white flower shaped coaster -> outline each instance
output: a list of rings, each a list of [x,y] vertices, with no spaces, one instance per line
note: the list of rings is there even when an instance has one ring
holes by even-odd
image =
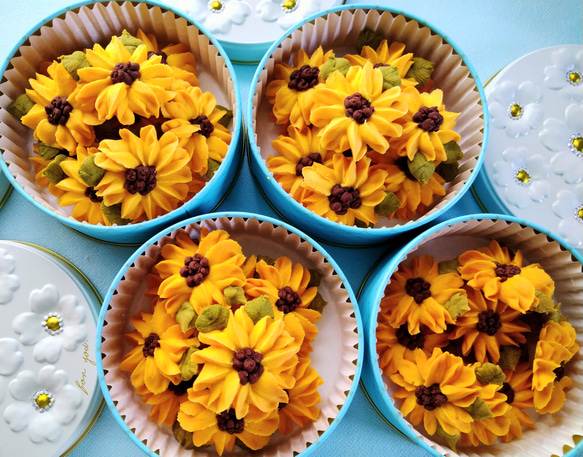
[[[583,252],[583,45],[562,45],[537,50],[520,58],[502,70],[485,87],[491,124],[484,166],[474,185],[475,192],[487,211],[509,214],[535,223],[557,234],[579,252]]]
[[[83,275],[65,260],[45,250],[23,243],[0,240],[0,375],[0,438],[4,455],[60,456],[68,452],[92,425],[103,403],[97,379],[94,345],[98,309],[101,300]]]

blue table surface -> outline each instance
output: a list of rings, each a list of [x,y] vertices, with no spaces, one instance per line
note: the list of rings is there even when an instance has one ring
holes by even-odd
[[[398,0],[369,2],[348,0],[347,4],[376,3],[409,13],[425,19],[443,32],[465,52],[483,83],[499,70],[521,56],[537,49],[561,44],[582,43],[583,2],[578,0]],[[103,296],[120,267],[136,247],[115,246],[86,238],[68,229],[36,209],[16,192],[12,192],[0,213],[0,239],[22,240],[43,246],[63,256],[79,268]],[[352,404],[337,428],[311,453],[313,457],[368,455],[426,457],[428,453],[393,430],[375,410],[359,386]],[[13,48],[34,27],[57,11],[76,2],[69,0],[0,0],[0,61],[9,56]],[[84,439],[69,455],[75,457],[119,456],[136,457],[145,455],[122,431],[108,409],[104,408],[96,422]],[[364,248],[343,248],[321,243],[335,259],[348,278],[353,290],[358,291],[369,270],[393,246],[389,245]],[[252,177],[248,164],[246,160],[230,193],[217,210],[238,210],[278,217],[264,199]],[[434,223],[460,215],[482,212],[472,193],[468,192],[455,207]],[[235,70],[240,85],[244,114],[251,82],[256,65],[236,65]]]

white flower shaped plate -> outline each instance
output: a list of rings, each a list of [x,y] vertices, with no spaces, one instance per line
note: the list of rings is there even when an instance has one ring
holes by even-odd
[[[45,249],[24,243],[0,240],[0,365],[0,441],[2,445],[0,455],[13,456],[63,456],[79,442],[92,425],[104,404],[97,380],[94,345],[97,313],[101,299],[83,274],[64,259]]]
[[[488,211],[513,215],[536,223],[558,235],[579,252],[583,252],[583,45],[560,45],[537,50],[518,59],[499,72],[485,87],[489,110],[491,125],[484,165],[474,184],[474,193]]]

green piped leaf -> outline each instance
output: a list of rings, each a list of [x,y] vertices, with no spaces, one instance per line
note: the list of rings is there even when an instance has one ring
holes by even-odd
[[[59,154],[52,160],[42,172],[42,175],[48,179],[48,181],[54,185],[66,178],[66,174],[62,169],[60,165],[61,162],[68,158],[68,156],[63,154]]]
[[[408,159],[407,160],[408,167],[410,172],[415,178],[419,182],[423,184],[427,184],[434,172],[436,167],[435,163],[427,160],[423,154],[417,151],[412,161]]]
[[[469,303],[466,295],[464,295],[461,293],[455,293],[449,300],[444,303],[444,307],[449,313],[454,321],[455,321],[460,317],[466,312],[470,310]]]
[[[540,290],[536,290],[535,293],[536,298],[538,298],[539,302],[537,306],[532,310],[538,313],[547,313],[555,311],[556,305],[553,299],[549,297]]]
[[[143,41],[132,35],[126,30],[124,29],[121,36],[118,37],[121,42],[132,55],[136,48],[143,44]]]
[[[346,59],[342,58],[331,57],[321,66],[319,75],[324,81],[335,71],[339,71],[345,77],[351,66],[350,62]]]
[[[449,447],[457,453],[456,449],[457,443],[459,441],[461,434],[459,434],[451,435],[446,432],[438,422],[437,424],[437,428],[436,432],[437,436],[438,436],[445,440]]]
[[[110,224],[117,225],[126,225],[131,223],[131,219],[126,219],[121,217],[121,203],[110,206],[105,205],[102,201],[101,206],[101,210],[106,218]]]
[[[377,215],[384,216],[388,216],[393,213],[400,208],[401,204],[400,200],[398,198],[394,193],[390,192],[385,192],[385,196],[382,202],[375,206],[374,210]]]
[[[463,158],[463,153],[458,143],[454,141],[449,142],[444,144],[444,149],[446,153],[447,159],[443,162],[448,163],[453,163],[457,162]]]
[[[360,33],[357,39],[356,46],[356,51],[360,54],[364,46],[368,46],[376,50],[384,38],[384,37],[371,29],[365,28]]]
[[[438,262],[438,272],[441,276],[443,274],[454,273],[458,273],[458,269],[459,265],[458,258],[457,258],[449,260]]]
[[[274,317],[274,311],[269,299],[266,295],[262,295],[253,300],[247,302],[244,306],[245,311],[255,324],[265,316]]]
[[[361,228],[370,228],[374,227],[374,224],[372,223],[367,223],[355,217],[354,226]]]
[[[500,346],[500,358],[498,364],[503,368],[509,368],[515,370],[517,365],[520,360],[521,355],[522,351],[520,347],[512,346]]]
[[[275,260],[269,256],[263,255],[257,255],[257,263],[261,262],[259,261],[263,261],[268,265],[272,266],[275,264]]]
[[[319,292],[318,292],[312,301],[308,306],[307,308],[310,309],[314,310],[322,314],[324,309],[326,306],[328,302],[325,301]]]
[[[383,91],[390,89],[393,87],[401,87],[402,81],[396,66],[382,66],[377,68],[380,70],[383,76]]]
[[[79,78],[77,71],[80,69],[90,67],[91,65],[87,58],[86,54],[82,51],[76,50],[72,54],[60,56],[59,59],[67,71],[74,80],[78,82]]]
[[[459,172],[459,166],[458,162],[450,163],[441,162],[436,168],[435,171],[437,173],[447,182],[451,182],[458,176]]]
[[[229,318],[229,310],[221,305],[214,304],[204,308],[196,320],[195,325],[198,331],[202,333],[205,333],[226,328]]]
[[[209,180],[212,179],[212,178],[218,169],[220,165],[220,162],[216,161],[213,159],[209,158],[207,164],[207,171],[205,175]]]
[[[311,287],[318,287],[320,284],[323,276],[322,275],[317,269],[309,269],[310,276],[310,280],[307,286],[308,288]]]
[[[235,306],[244,304],[248,301],[245,296],[244,289],[240,287],[228,286],[223,291],[226,302],[229,306]]]
[[[198,317],[198,315],[191,304],[188,302],[184,302],[179,308],[175,317],[176,320],[179,324],[183,333],[186,333],[187,331],[195,328],[195,324]]]
[[[39,154],[43,159],[48,161],[53,160],[56,156],[60,154],[64,155],[68,155],[65,150],[49,146],[41,141],[38,141],[37,145]]]
[[[419,87],[423,87],[430,81],[434,68],[434,64],[420,57],[413,57],[413,63],[406,74],[406,78],[413,79],[418,82]]]
[[[181,360],[179,364],[181,379],[183,381],[188,381],[198,374],[199,370],[198,364],[191,361],[191,355],[199,349],[192,345],[183,355]]]
[[[216,109],[222,110],[226,112],[223,116],[218,122],[220,124],[226,128],[228,128],[234,116],[233,111],[233,110],[227,108],[221,105],[216,105]]]
[[[506,377],[501,367],[498,365],[489,362],[484,364],[475,370],[478,381],[483,384],[490,384],[503,385]]]
[[[94,187],[100,182],[104,175],[106,171],[95,165],[95,155],[90,155],[85,158],[80,166],[79,170],[79,174],[80,178],[84,181],[87,186]]]
[[[487,418],[494,417],[494,416],[490,408],[487,404],[482,398],[478,397],[469,407],[464,408],[472,417],[475,420],[483,420]]]
[[[17,97],[15,101],[11,103],[8,107],[8,112],[18,119],[20,119],[30,111],[35,104],[26,94],[22,94]]]

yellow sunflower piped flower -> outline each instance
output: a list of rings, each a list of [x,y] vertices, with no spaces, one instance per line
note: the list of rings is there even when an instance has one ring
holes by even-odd
[[[138,137],[125,128],[120,131],[121,140],[102,140],[98,148],[100,152],[96,154],[95,164],[107,172],[95,188],[99,197],[103,197],[104,205],[111,206],[121,203],[121,218],[135,220],[145,215],[149,220],[176,209],[185,198],[189,189],[188,184],[191,179],[191,172],[187,165],[189,158],[187,152],[178,146],[178,138],[170,133],[165,133],[158,139],[155,127],[151,125],[142,128]]]
[[[445,331],[448,324],[454,324],[452,318],[444,305],[455,293],[465,296],[466,292],[462,289],[463,281],[456,273],[438,274],[438,263],[429,255],[422,256],[413,258],[410,266],[400,265],[398,270],[393,274],[390,282],[385,289],[385,295],[381,302],[381,307],[390,310],[387,317],[388,322],[396,329],[407,322],[409,333],[413,335],[419,333],[421,325],[426,325],[433,333],[441,333]]]
[[[161,251],[162,260],[156,264],[155,268],[162,279],[158,291],[159,296],[166,299],[166,310],[174,316],[184,302],[190,302],[196,312],[200,314],[204,307],[217,303],[227,307],[223,291],[227,286],[241,287],[245,284],[246,278],[242,268],[245,258],[240,245],[229,237],[228,233],[223,230],[210,231],[202,229],[199,244],[194,241],[184,232],[178,232],[176,236],[176,244],[166,244]]]
[[[301,202],[304,206],[319,215],[346,225],[355,225],[355,218],[367,224],[376,224],[379,217],[375,210],[375,206],[382,202],[385,197],[384,184],[386,177],[386,172],[381,169],[370,169],[371,160],[365,157],[358,161],[351,157],[346,157],[342,154],[334,154],[331,162],[324,164],[314,163],[309,167],[303,168],[304,181],[303,185],[312,192],[304,197]]]
[[[160,425],[163,424],[171,428],[177,419],[178,413],[180,409],[180,405],[188,400],[187,389],[192,386],[193,380],[188,381],[181,381],[176,384],[169,382],[166,390],[158,394],[154,394],[146,389],[145,387],[136,389],[136,394],[141,395],[140,399],[142,402],[151,406],[149,417]]]
[[[496,240],[492,240],[488,247],[467,251],[460,256],[458,260],[460,265],[458,271],[471,288],[482,290],[486,299],[503,301],[511,307],[524,313],[538,305],[539,300],[536,296],[536,291],[539,291],[550,297],[554,294],[554,283],[552,279],[539,264],[533,264],[523,267],[523,256],[519,250],[513,257],[506,247],[501,247]]]
[[[503,370],[506,378],[500,391],[507,396],[506,402],[512,407],[508,413],[511,420],[510,428],[506,435],[501,436],[502,442],[509,442],[522,436],[522,428],[526,427],[530,428],[534,427],[534,422],[529,415],[523,412],[534,406],[533,400],[534,392],[532,388],[532,367],[530,363],[526,362],[522,362],[517,365],[515,371],[508,368]]]
[[[417,152],[421,152],[427,160],[440,162],[446,160],[447,156],[443,145],[452,141],[457,142],[461,139],[460,135],[454,131],[455,120],[460,114],[446,111],[443,102],[443,92],[437,88],[430,93],[421,93],[414,87],[404,87],[399,99],[408,107],[407,113],[397,121],[402,125],[402,136],[394,141],[391,146],[399,151],[399,155],[406,156],[412,161]]]
[[[31,89],[27,89],[26,94],[36,103],[29,112],[21,118],[21,123],[34,130],[33,137],[51,147],[68,150],[71,155],[75,154],[77,145],[89,146],[95,141],[95,135],[92,127],[84,122],[84,113],[79,107],[78,103],[69,96],[77,89],[77,84],[61,63],[54,62],[47,68],[48,76],[37,74],[36,79],[30,79]]]
[[[402,126],[394,121],[406,113],[407,107],[399,98],[401,91],[399,86],[383,91],[383,77],[381,72],[373,67],[371,63],[366,63],[363,67],[353,66],[344,77],[340,72],[331,73],[324,84],[314,90],[313,99],[314,103],[310,115],[310,122],[321,129],[320,134],[323,147],[342,153],[350,148],[355,159],[360,161],[365,155],[368,147],[383,155],[389,148],[388,138],[399,137],[402,132]]]

